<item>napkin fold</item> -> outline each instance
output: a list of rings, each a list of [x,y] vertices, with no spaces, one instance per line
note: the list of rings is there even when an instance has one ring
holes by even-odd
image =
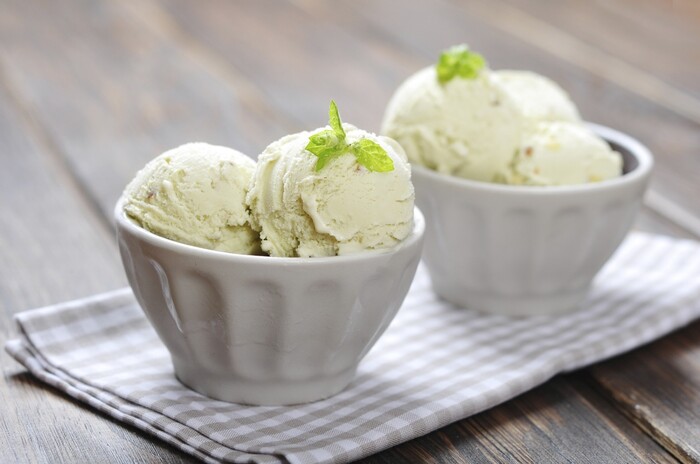
[[[510,399],[561,372],[572,370],[642,345],[700,317],[700,243],[638,233],[632,233],[598,276],[584,306],[574,313],[553,317],[512,318],[456,308],[434,296],[426,270],[421,265],[405,302],[391,326],[361,364],[356,379],[342,393],[320,402],[288,407],[252,407],[212,400],[186,388],[175,379],[169,356],[128,289],[16,314],[20,337],[7,343],[6,350],[36,377],[92,407],[151,434],[206,462],[265,463],[340,463],[358,459],[419,436]]]

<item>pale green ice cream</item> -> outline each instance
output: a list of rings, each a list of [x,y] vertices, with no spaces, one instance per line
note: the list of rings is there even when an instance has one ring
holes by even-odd
[[[472,77],[454,77],[445,82],[439,82],[435,67],[428,67],[411,76],[398,88],[388,104],[383,120],[381,133],[393,138],[403,146],[410,161],[439,172],[473,180],[508,184],[561,185],[600,181],[621,175],[621,157],[602,140],[584,126],[577,109],[564,90],[548,78],[526,71],[492,71],[485,66]]]
[[[392,98],[385,112],[381,133],[396,140],[403,146],[411,162],[422,165],[442,173],[483,181],[494,181],[505,173],[519,147],[522,136],[523,119],[515,101],[498,81],[494,80],[489,72],[482,72],[474,79],[455,78],[443,84],[438,82],[434,67],[428,67],[416,73],[400,86]]]
[[[513,167],[514,171],[511,183],[529,185],[563,185],[589,183],[613,178],[620,175],[622,167],[621,157],[609,147],[609,145],[583,125],[567,122],[540,122],[532,131],[527,133]]]
[[[242,254],[255,254],[260,252],[258,233],[251,228],[249,212],[245,203],[245,199],[256,164],[252,159],[233,149],[201,143],[189,143],[163,153],[151,161],[140,171],[126,188],[123,195],[125,213],[142,227],[156,234],[175,241],[204,248]]]
[[[260,156],[247,201],[251,210],[254,228],[260,232],[263,250],[272,256],[287,257],[317,257],[343,255],[391,248],[407,237],[413,228],[414,191],[410,178],[410,168],[400,147],[393,141],[358,129],[348,124],[344,124],[348,144],[366,138],[378,143],[392,159],[395,168],[387,173],[370,171],[358,163],[354,155],[349,152],[342,154],[317,171],[315,167],[318,158],[305,149],[313,132],[302,132],[286,136],[268,146]]]

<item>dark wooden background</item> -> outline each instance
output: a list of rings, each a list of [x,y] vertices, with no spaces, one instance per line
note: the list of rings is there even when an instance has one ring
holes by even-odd
[[[0,0],[0,343],[14,336],[13,313],[126,285],[113,236],[111,213],[119,193],[136,170],[161,151],[191,140],[228,145],[254,155],[283,134],[324,125],[328,101],[334,97],[347,121],[376,132],[390,93],[409,73],[434,62],[440,49],[464,41],[485,54],[493,68],[530,69],[552,77],[570,92],[585,118],[630,133],[649,145],[657,159],[655,177],[636,228],[686,238],[700,239],[700,4],[691,0],[550,1],[526,0],[291,0],[203,1],[169,0]],[[649,345],[573,374],[559,376],[531,392],[481,414],[369,458],[366,462],[477,462],[521,460],[527,462],[700,462],[700,322]],[[180,463],[194,460],[136,430],[94,412],[32,379],[3,352],[0,356],[0,462]]]

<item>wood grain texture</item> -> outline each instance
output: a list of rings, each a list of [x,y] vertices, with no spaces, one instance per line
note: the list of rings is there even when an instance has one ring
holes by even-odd
[[[417,456],[421,462],[441,463],[558,462],[596,463],[607,462],[676,462],[662,448],[640,430],[631,429],[622,414],[609,411],[609,405],[574,374],[558,377],[542,386],[504,404],[472,417],[441,429],[440,434],[432,434],[416,439],[402,446],[368,458],[367,463],[415,462]]]
[[[657,0],[588,1],[572,0],[559,1],[549,0],[506,0],[511,4],[533,16],[545,21],[577,39],[593,46],[602,52],[615,57],[624,63],[637,68],[639,74],[648,74],[687,94],[687,99],[692,101],[700,98],[700,70],[697,65],[700,60],[700,29],[697,24],[698,17],[689,16],[681,7],[680,2],[668,2]]]
[[[700,322],[696,322],[670,337],[666,337],[652,344],[606,362],[595,365],[588,369],[591,382],[613,400],[619,409],[682,462],[700,462],[700,435],[698,429],[700,422],[700,340],[697,335],[700,328]]]
[[[263,101],[255,102],[246,90],[187,51],[183,51],[152,30],[163,21],[144,10],[135,12],[120,8],[118,2],[79,0],[60,0],[46,3],[17,1],[6,4],[0,17],[0,60],[18,93],[64,155],[67,163],[107,216],[111,217],[113,206],[128,180],[149,160],[164,150],[188,141],[200,141],[231,146],[251,155],[257,154],[271,140],[289,132],[277,123]],[[40,3],[42,12],[38,15],[35,10]]]
[[[564,29],[560,28],[556,21],[543,21],[524,9],[515,8],[506,2],[496,1],[492,3],[477,2],[468,6],[476,10],[471,10],[508,34],[530,45],[554,55],[563,62],[569,63],[609,82],[614,83],[620,88],[682,116],[690,121],[700,122],[700,107],[697,100],[680,91],[654,74],[649,73],[612,54],[604,47],[599,47],[579,39]]]
[[[156,2],[175,20],[182,31],[220,55],[228,65],[237,68],[249,79],[255,82],[274,105],[290,117],[302,121],[304,130],[326,124],[325,111],[330,99],[336,99],[345,120],[378,132],[384,104],[388,101],[390,88],[406,76],[406,70],[415,66],[415,60],[408,56],[402,56],[390,47],[364,40],[360,32],[337,26],[340,18],[325,10],[317,16],[312,16],[292,3],[267,0],[252,2],[230,2],[223,0],[207,0],[202,6],[183,0]],[[252,47],[246,38],[258,36],[264,31],[263,38]],[[335,6],[328,4],[331,11]]]
[[[96,215],[69,173],[58,158],[48,151],[40,131],[35,130],[33,122],[24,116],[9,97],[9,91],[0,74],[0,150],[3,166],[0,170],[0,184],[2,188],[0,221],[2,233],[0,241],[0,302],[3,318],[0,326],[5,330],[12,314],[28,307],[50,304],[58,299],[75,298],[125,285],[126,282],[120,269],[114,241],[101,219]],[[85,261],[75,259],[76,255],[87,257]]]

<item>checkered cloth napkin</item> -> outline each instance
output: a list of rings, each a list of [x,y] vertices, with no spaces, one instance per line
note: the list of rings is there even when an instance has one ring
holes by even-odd
[[[304,463],[340,463],[360,458],[421,435],[505,401],[549,379],[557,373],[571,370],[625,351],[666,334],[700,316],[700,243],[635,233],[630,236],[598,277],[583,310],[557,317],[508,318],[456,308],[434,297],[425,269],[421,267],[405,303],[394,322],[360,366],[358,375],[348,389],[327,400],[291,407],[251,407],[211,400],[186,388],[175,379],[168,353],[152,330],[129,289],[17,314],[20,339],[9,342],[6,349],[36,377],[118,420],[129,423],[207,462]]]

